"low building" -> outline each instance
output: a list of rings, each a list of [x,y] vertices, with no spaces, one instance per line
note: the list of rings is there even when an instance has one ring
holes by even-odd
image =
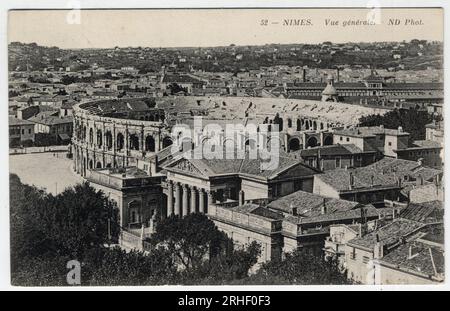
[[[35,124],[35,133],[45,134],[53,137],[57,141],[65,142],[69,142],[72,136],[73,130],[73,119],[71,116],[65,117],[50,115],[46,116],[37,114],[39,115],[30,118],[29,121]]]
[[[365,204],[372,204],[377,207],[381,207],[385,205],[384,200],[398,200],[401,196],[402,180],[393,173],[380,170],[373,167],[364,167],[352,169],[337,169],[328,171],[322,174],[315,175],[314,180],[313,193],[323,196],[328,197],[358,202]]]
[[[339,144],[335,145],[323,146],[300,150],[300,157],[311,166],[321,170],[322,172],[339,168],[352,167],[360,167],[368,165],[375,162],[377,157],[377,151],[366,151],[364,152],[358,147],[353,144]]]
[[[439,168],[442,166],[442,160],[441,153],[442,147],[438,142],[427,140],[418,140],[410,143],[410,134],[406,132],[400,127],[397,129],[388,129],[381,126],[375,126],[371,127],[358,127],[349,129],[335,130],[333,134],[333,144],[353,144],[359,148],[364,152],[373,151],[385,156],[395,158],[416,161],[420,159],[428,166]]]
[[[377,275],[377,283],[385,285],[393,284],[397,285],[406,284],[443,284],[445,276],[445,269],[444,246],[443,226],[427,233],[423,233],[416,238],[400,246],[382,258],[374,261],[374,269]]]
[[[219,230],[225,232],[227,236],[233,239],[234,247],[243,247],[254,241],[258,243],[261,247],[261,253],[258,259],[258,263],[281,259],[282,251],[282,239],[281,232],[283,215],[256,204],[247,203],[242,205],[230,208],[218,205],[211,205],[208,212],[208,217],[213,220]]]
[[[107,197],[116,203],[119,210],[119,223],[122,229],[133,231],[136,230],[140,231],[143,225],[147,230],[153,227],[153,223],[155,219],[160,219],[161,215],[162,198],[161,183],[162,175],[150,176],[144,171],[134,167],[127,167],[123,168],[95,169],[87,171],[86,179],[97,189],[103,191]]]
[[[397,218],[390,223],[361,237],[357,237],[347,242],[345,249],[345,259],[348,278],[358,283],[365,284],[379,284],[379,275],[375,269],[374,261],[382,258],[393,251],[401,245],[413,240],[427,231],[428,227],[434,225],[426,225],[420,222],[401,218]]]
[[[16,118],[12,117],[9,117],[9,146],[17,146],[22,145],[27,143],[31,143],[35,141],[35,134],[34,130],[35,124],[29,121]]]
[[[353,239],[362,235],[362,224],[336,224],[330,226],[330,231],[329,235],[325,240],[324,249],[324,253],[325,259],[335,259],[343,270],[345,269],[345,246],[348,241]]]
[[[298,191],[273,201],[267,204],[267,208],[278,213],[282,213],[285,217],[282,224],[283,246],[283,252],[290,252],[298,248],[317,254],[322,254],[325,240],[329,235],[329,229],[331,225],[338,224],[347,224],[366,223],[367,221],[380,218],[382,210],[377,210],[371,205],[363,205],[356,202],[347,201],[339,199],[329,198],[302,191]]]

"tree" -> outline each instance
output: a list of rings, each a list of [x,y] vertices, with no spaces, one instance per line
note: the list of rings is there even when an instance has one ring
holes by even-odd
[[[34,187],[22,184],[16,175],[10,174],[10,210],[11,232],[11,264],[12,283],[19,285],[58,285],[65,282],[66,264],[69,260],[75,259],[82,262],[86,254],[91,252],[95,249],[102,249],[109,240],[108,233],[108,221],[110,221],[113,235],[117,236],[119,232],[117,210],[111,209],[111,205],[103,193],[92,188],[87,182],[67,189],[56,197]],[[23,283],[27,275],[31,275],[27,282]]]
[[[179,84],[175,83],[170,83],[167,88],[170,90],[170,94],[172,95],[177,94],[181,92],[185,93],[185,95],[187,91],[186,88],[181,87]]]
[[[359,126],[378,126],[382,125],[386,128],[392,129],[396,129],[401,126],[403,130],[411,134],[410,139],[413,140],[421,140],[425,139],[426,130],[425,126],[433,121],[433,116],[425,111],[416,108],[412,109],[395,109],[390,111],[383,115],[377,114],[370,115],[361,117],[359,120]]]
[[[167,250],[161,249],[152,250],[149,255],[135,250],[128,252],[118,247],[112,249],[93,249],[88,253],[84,262],[83,275],[89,285],[101,286],[124,285],[152,285],[171,284],[175,282],[177,274],[176,267]]]
[[[156,228],[156,232],[152,237],[152,243],[156,246],[164,246],[176,257],[178,261],[185,269],[196,268],[204,262],[204,259],[209,257],[211,252],[224,242],[224,236],[216,227],[214,223],[202,214],[193,213],[182,218],[174,215],[170,216],[159,223]]]
[[[298,249],[291,253],[287,253],[283,260],[269,262],[263,265],[259,271],[255,275],[244,281],[248,284],[272,284],[273,280],[276,280],[276,284],[290,284],[313,285],[344,284],[350,284],[346,277],[335,260],[325,260],[323,256],[318,256],[304,250]]]

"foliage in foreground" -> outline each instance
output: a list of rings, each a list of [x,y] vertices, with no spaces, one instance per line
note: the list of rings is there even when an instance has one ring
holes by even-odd
[[[136,251],[126,252],[118,247],[108,248],[109,239],[107,232],[108,218],[112,221],[112,236],[118,237],[118,220],[117,211],[111,209],[111,205],[102,192],[98,192],[86,183],[73,187],[56,196],[44,192],[33,187],[22,184],[17,176],[10,175],[11,249],[11,272],[13,285],[28,286],[67,286],[66,277],[69,270],[66,266],[68,261],[75,259],[81,263],[81,285],[152,285],[177,284],[343,284],[345,280],[333,262],[327,262],[320,258],[301,252],[289,253],[284,260],[263,264],[256,274],[249,274],[260,253],[260,245],[254,242],[244,248],[237,249],[233,247],[233,241],[217,228],[206,216],[199,214],[191,214],[182,219],[172,216],[160,222],[151,240],[152,250],[146,253]]]

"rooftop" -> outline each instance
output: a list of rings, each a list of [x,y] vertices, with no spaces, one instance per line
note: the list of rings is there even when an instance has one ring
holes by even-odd
[[[13,126],[28,125],[34,125],[34,123],[26,120],[20,119],[13,117],[10,116],[9,119],[9,126]]]
[[[293,208],[297,208],[297,214],[301,217],[311,217],[320,215],[322,207],[326,206],[327,213],[334,213],[340,211],[345,211],[350,210],[361,204],[355,202],[338,199],[324,197],[319,195],[303,191],[295,192],[270,202],[266,207],[286,213],[291,213]]]
[[[315,178],[318,178],[338,191],[346,191],[379,187],[399,188],[398,179],[395,174],[389,173],[383,174],[381,170],[369,167],[365,167],[350,169],[337,169],[328,171],[322,174],[316,175]]]
[[[349,244],[359,246],[369,249],[373,249],[377,242],[377,235],[379,240],[384,245],[389,246],[398,242],[401,238],[405,237],[414,233],[424,226],[422,223],[415,221],[407,219],[401,218],[397,218],[392,222],[382,227],[375,231],[369,233],[361,237],[354,238],[347,243]]]

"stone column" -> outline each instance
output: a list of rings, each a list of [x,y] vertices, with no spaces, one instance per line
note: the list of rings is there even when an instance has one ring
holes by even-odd
[[[203,189],[199,189],[198,193],[199,195],[199,212],[204,214],[205,212],[205,193]]]
[[[208,212],[209,207],[215,203],[214,200],[214,198],[213,191],[209,190],[211,191],[207,191],[208,201],[207,208],[206,206],[205,213],[209,213]]]
[[[196,213],[197,211],[197,190],[192,185],[191,190],[191,200],[190,213]]]
[[[175,205],[174,214],[176,215],[180,215],[181,213],[181,195],[180,191],[181,191],[179,183],[175,183]]]
[[[187,215],[189,213],[189,209],[188,192],[188,187],[187,185],[183,185],[183,190],[182,207],[182,215],[183,217]]]
[[[245,197],[244,192],[245,191],[241,190],[239,192],[239,205],[242,205],[240,206],[244,205],[245,201]]]
[[[214,204],[214,200],[213,191],[209,190],[211,191],[206,192],[208,193],[208,204]]]
[[[174,213],[173,198],[173,185],[171,181],[168,181],[168,188],[167,205],[167,217],[169,217]]]

